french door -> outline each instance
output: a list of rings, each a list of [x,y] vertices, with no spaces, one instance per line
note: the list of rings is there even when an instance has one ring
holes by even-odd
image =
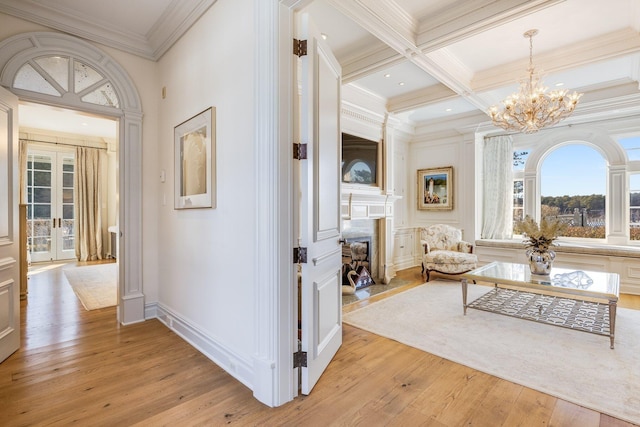
[[[32,262],[49,261],[75,258],[74,182],[75,164],[75,156],[73,152],[60,152],[34,149],[30,149],[28,153],[27,166],[27,226],[28,246]]]

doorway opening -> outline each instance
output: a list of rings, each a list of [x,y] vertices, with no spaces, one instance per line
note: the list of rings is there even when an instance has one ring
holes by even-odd
[[[0,42],[0,85],[10,89],[21,101],[70,109],[104,117],[112,117],[115,124],[119,148],[114,155],[119,165],[116,176],[118,229],[117,233],[118,273],[118,321],[122,324],[136,323],[145,320],[144,296],[142,286],[142,207],[140,201],[142,178],[142,109],[139,94],[128,73],[110,56],[96,47],[75,37],[56,32],[31,32],[15,35]]]
[[[79,259],[95,262],[117,261],[117,238],[112,238],[117,231],[118,207],[118,192],[116,174],[118,167],[118,151],[117,124],[113,119],[62,108],[55,108],[33,103],[21,103],[19,107],[19,138],[22,149],[27,154],[20,160],[27,165],[20,165],[21,172],[27,175],[21,179],[25,186],[25,193],[27,236],[27,257],[30,262],[30,282],[32,273],[56,264],[62,266],[61,262],[75,263]],[[87,168],[81,165],[83,156],[77,159],[76,153],[80,146],[82,150],[91,150],[96,156],[92,159],[99,170],[99,181],[84,180],[79,174],[86,174]],[[89,216],[85,215],[87,205],[97,204],[100,208]],[[90,228],[85,224],[78,226],[79,219],[83,223],[92,222]],[[87,257],[87,249],[90,245],[92,255]],[[93,183],[93,188],[86,188],[86,182]],[[117,292],[117,283],[113,282],[113,292]],[[87,200],[86,194],[90,194],[92,200]],[[89,229],[98,231],[89,234]]]

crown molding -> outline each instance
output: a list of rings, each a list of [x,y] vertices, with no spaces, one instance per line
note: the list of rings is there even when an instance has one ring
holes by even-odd
[[[347,84],[342,87],[342,110],[345,111],[357,112],[361,116],[366,116],[368,120],[378,123],[384,122],[384,118],[387,113],[386,106],[386,100],[375,94],[373,94],[360,87],[353,84]]]
[[[153,52],[152,53],[155,60],[159,59],[178,39],[218,0],[174,0],[152,27],[147,34],[147,39]]]
[[[0,0],[0,12],[10,15],[79,37],[88,40],[151,60],[156,61],[179,39],[216,0],[173,0],[164,12],[158,21],[147,34],[136,33],[109,26],[102,22],[77,15],[71,10],[51,6],[44,2],[37,2],[33,0]]]

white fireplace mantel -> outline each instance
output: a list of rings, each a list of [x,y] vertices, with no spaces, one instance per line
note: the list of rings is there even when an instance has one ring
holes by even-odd
[[[393,226],[393,222],[394,202],[402,197],[382,193],[378,187],[368,187],[353,185],[343,185],[341,196],[341,214],[343,220],[357,220],[362,219],[379,220],[379,239],[377,239],[377,248],[373,249],[379,251],[378,264],[378,270],[384,283],[388,283],[395,275],[396,270],[392,260],[393,248],[393,238],[392,234]]]
[[[341,197],[341,215],[343,219],[371,219],[392,218],[394,202],[402,197],[382,193],[379,188],[375,187],[369,188],[358,188],[358,186],[343,186]]]

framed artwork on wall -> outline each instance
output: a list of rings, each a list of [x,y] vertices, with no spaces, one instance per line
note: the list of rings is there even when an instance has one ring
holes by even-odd
[[[178,125],[174,129],[175,168],[174,209],[216,208],[215,131],[215,107],[211,107]]]
[[[418,209],[423,210],[453,210],[453,166],[447,167],[423,169],[417,171],[417,183]]]

